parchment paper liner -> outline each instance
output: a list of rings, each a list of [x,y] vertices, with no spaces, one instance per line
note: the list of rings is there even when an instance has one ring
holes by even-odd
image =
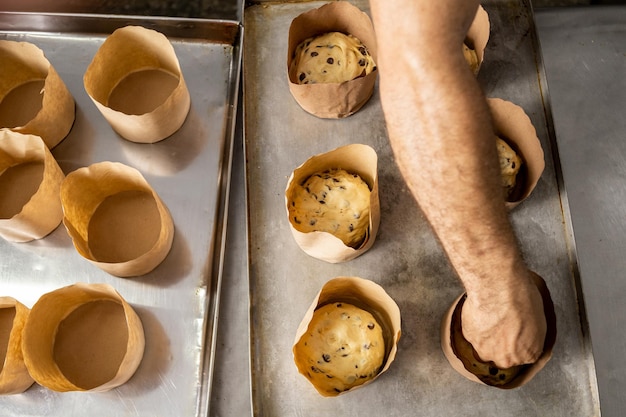
[[[6,355],[0,358],[2,365],[0,369],[0,395],[16,394],[21,393],[28,389],[34,382],[27,369],[22,351],[22,336],[24,326],[30,312],[28,308],[13,298],[11,297],[0,297],[0,309],[15,308],[15,314],[9,336]]]
[[[57,228],[61,221],[63,216],[59,192],[64,176],[62,171],[46,145],[40,137],[36,136],[17,133],[7,129],[0,129],[0,175],[11,167],[34,162],[43,164],[43,176],[37,190],[27,203],[23,205],[21,211],[10,218],[0,218],[0,237],[12,242],[26,242],[42,238]],[[26,184],[37,180],[31,172],[19,177],[19,180]],[[15,194],[0,197],[0,199],[17,198]]]
[[[162,140],[176,132],[183,124],[190,108],[190,96],[173,47],[167,38],[159,32],[138,26],[126,26],[113,32],[100,47],[84,74],[84,84],[86,91],[100,111],[116,132],[124,138],[133,142],[152,143]],[[154,110],[140,114],[127,114],[109,107],[109,98],[117,85],[130,75],[142,70],[161,70],[178,78],[179,82],[163,103],[155,103]],[[132,100],[134,95],[125,98]]]
[[[479,5],[476,15],[469,29],[466,37],[465,44],[476,52],[478,61],[478,65],[474,72],[475,75],[477,75],[483,62],[486,47],[488,43],[490,34],[490,23],[488,14],[483,7]]]
[[[557,330],[556,323],[556,317],[552,300],[547,286],[544,280],[538,275],[533,272],[533,278],[542,296],[547,326],[547,331],[542,355],[535,363],[524,369],[512,380],[506,384],[492,387],[503,389],[510,389],[519,387],[525,384],[533,378],[546,364],[550,360],[556,339]],[[460,358],[456,356],[452,345],[451,334],[452,318],[457,308],[460,308],[459,303],[465,298],[465,293],[459,296],[452,304],[450,308],[446,313],[441,322],[441,345],[445,356],[452,367],[461,375],[470,380],[483,385],[487,385],[475,375],[466,369]]]
[[[512,209],[518,205],[530,195],[536,186],[545,168],[544,153],[535,128],[530,119],[521,107],[511,102],[496,98],[487,99],[492,116],[495,133],[509,144],[522,159],[523,165],[517,176],[517,184],[511,196],[505,203],[508,209]]]
[[[151,271],[163,261],[169,252],[172,244],[174,233],[174,225],[168,209],[156,193],[138,171],[121,163],[105,162],[100,162],[87,167],[81,168],[69,174],[61,187],[61,198],[64,214],[63,222],[79,254],[100,268],[109,273],[120,277],[127,277],[143,275]],[[150,194],[154,200],[160,217],[159,224],[148,225],[143,229],[154,228],[159,228],[160,232],[151,249],[140,256],[123,262],[106,262],[99,259],[92,253],[88,233],[90,222],[99,205],[108,197],[127,191],[142,191]],[[143,230],[138,230],[137,235],[143,235]]]
[[[310,256],[331,263],[337,263],[351,260],[361,255],[371,248],[375,241],[380,221],[380,205],[378,193],[377,155],[373,148],[362,144],[352,144],[337,148],[328,152],[311,157],[291,173],[285,193],[285,206],[292,235],[301,249]],[[297,230],[293,225],[289,216],[289,207],[296,184],[301,184],[314,173],[332,168],[340,168],[352,173],[358,174],[368,185],[370,189],[370,225],[364,241],[358,249],[353,248],[345,245],[342,240],[327,232],[314,232],[304,233]]]
[[[399,307],[380,285],[364,278],[356,277],[337,277],[328,281],[316,296],[303,318],[297,330],[292,350],[295,362],[300,373],[304,376],[307,370],[305,362],[300,362],[297,352],[295,348],[298,342],[306,332],[311,321],[315,310],[321,306],[335,302],[346,302],[371,313],[382,327],[385,344],[385,358],[383,366],[378,375],[366,382],[341,393],[333,394],[318,390],[322,396],[334,396],[343,394],[365,386],[372,382],[388,369],[395,358],[397,351],[397,346],[401,336],[401,317]]]
[[[378,71],[373,71],[367,75],[347,82],[339,83],[297,84],[296,74],[289,74],[289,69],[296,47],[304,40],[310,37],[336,31],[355,36],[366,46],[375,63],[377,63],[377,49],[373,25],[368,15],[346,1],[335,1],[301,14],[292,21],[289,31],[287,65],[290,92],[304,110],[320,118],[343,118],[349,116],[359,110],[369,99],[373,93],[375,83]]]
[[[23,339],[24,359],[31,375],[37,383],[52,390],[61,392],[72,391],[86,391],[99,392],[109,390],[125,383],[132,377],[142,360],[145,344],[144,333],[141,321],[133,309],[112,286],[105,284],[94,284],[78,283],[73,285],[61,288],[45,294],[35,303],[24,328]],[[66,378],[56,361],[53,353],[59,327],[63,321],[77,308],[98,300],[110,300],[122,306],[128,335],[125,354],[120,362],[108,365],[118,366],[117,372],[113,378],[98,386],[89,388],[78,386]],[[94,362],[99,361],[103,362],[109,359],[106,351],[93,352]],[[108,328],[93,329],[94,332],[111,330]],[[85,372],[89,371],[91,367],[85,366]],[[111,333],[111,339],[119,336]]]
[[[73,97],[54,68],[45,57],[43,51],[31,43],[0,40],[0,94],[0,104],[11,91],[33,81],[44,80],[44,84],[41,94],[41,107],[34,117],[21,126],[0,126],[0,128],[9,128],[16,132],[40,136],[50,150],[68,135],[75,120],[75,105]],[[18,108],[29,113],[33,110],[24,104],[29,101],[20,97],[20,103],[10,109]]]

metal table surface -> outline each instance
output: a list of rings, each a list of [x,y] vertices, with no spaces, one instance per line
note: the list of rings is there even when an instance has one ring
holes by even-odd
[[[626,132],[626,126],[622,117],[626,96],[624,81],[626,33],[626,6],[606,7],[545,9],[536,11],[536,19],[550,91],[554,122],[579,258],[579,266],[593,344],[602,416],[620,416],[626,402],[620,391],[626,381],[626,369],[621,356],[626,350],[626,334],[613,330],[622,328],[626,321],[626,311],[622,307],[626,294],[626,284],[621,279],[626,260],[621,254],[626,246],[626,229],[620,204],[625,198],[623,185],[626,178],[626,143],[620,140]],[[210,414],[221,417],[251,415],[249,386],[248,294],[246,244],[245,181],[243,171],[244,161],[241,135],[236,135],[226,260],[224,274],[226,283],[222,296],[222,313],[223,321],[218,338],[217,366]]]
[[[623,389],[626,384],[626,366],[623,359],[626,352],[626,308],[626,283],[624,279],[626,267],[626,146],[626,21],[626,5],[579,8],[547,9],[536,12],[536,22],[541,43],[552,106],[555,130],[577,248],[583,297],[585,302],[595,362],[601,411],[604,417],[623,416],[626,405]]]

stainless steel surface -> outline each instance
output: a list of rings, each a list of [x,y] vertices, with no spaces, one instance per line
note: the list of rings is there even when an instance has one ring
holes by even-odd
[[[445,310],[462,289],[430,229],[403,182],[389,149],[377,92],[361,111],[344,120],[320,120],[304,112],[291,97],[287,85],[285,59],[288,25],[297,14],[324,3],[266,4],[244,9],[245,42],[244,65],[245,139],[248,216],[252,398],[255,416],[308,415],[383,415],[387,416],[426,415],[599,416],[594,364],[576,289],[576,260],[568,224],[567,204],[560,189],[558,158],[552,148],[551,121],[541,93],[545,91],[530,4],[526,1],[491,1],[483,2],[491,20],[492,33],[479,79],[488,96],[506,99],[521,105],[531,117],[546,153],[546,170],[532,196],[510,214],[528,265],[545,278],[555,304],[559,331],[552,361],[528,384],[511,392],[488,388],[465,380],[448,365],[439,346],[439,322]],[[294,367],[291,351],[295,330],[316,293],[327,279],[341,275],[356,275],[379,282],[399,304],[403,319],[403,333],[396,362],[374,384],[334,399],[322,399]],[[350,142],[368,143],[378,152],[382,220],[375,247],[361,257],[347,263],[332,265],[309,257],[297,247],[289,231],[284,205],[284,190],[291,171],[310,156]],[[354,1],[356,5],[367,11],[367,0]]]
[[[0,409],[3,416],[62,416],[79,415],[102,416],[187,416],[208,414],[222,274],[225,228],[240,67],[242,35],[238,22],[164,18],[0,13],[0,38],[31,42],[40,47],[65,82],[76,101],[76,120],[70,135],[52,151],[65,173],[98,161],[108,160],[122,162],[140,170],[171,211],[175,226],[174,242],[168,257],[152,272],[142,277],[123,279],[106,274],[79,256],[62,225],[46,238],[31,243],[17,244],[0,241],[0,287],[3,295],[11,295],[30,307],[45,292],[77,282],[105,282],[114,286],[135,309],[143,322],[146,335],[146,351],[139,369],[127,383],[107,393],[55,393],[36,384],[23,394],[0,397]],[[170,37],[190,91],[192,103],[190,112],[182,128],[170,138],[152,145],[129,143],[114,133],[84,91],[82,77],[87,65],[111,29],[127,24],[137,24],[161,30]]]
[[[626,310],[623,303],[626,298],[626,283],[623,278],[626,267],[626,217],[624,202],[626,198],[626,121],[624,114],[626,97],[626,6],[601,7],[541,10],[536,16],[552,103],[554,124],[577,248],[581,281],[593,347],[602,415],[612,417],[623,416],[626,405],[623,389],[626,384],[626,367],[623,362],[626,351]]]

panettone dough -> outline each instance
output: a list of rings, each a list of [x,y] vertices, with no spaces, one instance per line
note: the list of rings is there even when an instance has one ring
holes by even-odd
[[[337,302],[320,307],[316,310],[306,332],[294,347],[295,362],[301,371],[321,393],[331,396],[362,384],[376,376],[383,365],[385,350],[382,328],[371,313],[344,302]]]
[[[463,46],[463,54],[465,58],[473,73],[475,74],[478,72],[479,64],[479,60],[476,51],[464,43]]]
[[[369,226],[370,204],[370,190],[367,184],[356,174],[352,174],[342,169],[335,169],[311,175],[302,185],[296,185],[289,204],[289,218],[295,229],[303,233],[318,231],[330,233],[342,240],[346,246],[357,248],[361,245],[367,233]]]
[[[300,84],[325,83],[339,83],[352,80],[370,73],[376,69],[375,64],[366,47],[356,37],[338,32],[330,32],[316,37],[307,38],[297,46],[290,70],[293,79]]]
[[[502,184],[507,193],[507,196],[511,194],[516,184],[516,177],[522,165],[522,160],[512,148],[501,138],[497,137],[496,142],[500,166],[502,180]]]

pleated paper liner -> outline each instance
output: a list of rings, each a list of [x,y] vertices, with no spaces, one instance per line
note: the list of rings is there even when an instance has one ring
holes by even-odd
[[[48,148],[39,136],[21,134],[5,129],[0,129],[0,237],[13,242],[26,242],[42,238],[57,228],[63,217],[59,191],[64,175]]]
[[[484,60],[485,52],[490,36],[490,23],[488,14],[482,6],[479,6],[475,17],[468,31],[465,42],[469,49],[474,51],[476,61],[467,61],[472,63],[469,65],[476,76],[479,72]]]
[[[373,25],[368,15],[346,1],[336,1],[306,12],[298,16],[292,21],[289,31],[287,63],[290,91],[294,98],[304,110],[320,118],[344,118],[358,111],[372,96],[377,75],[377,70],[347,82],[335,83],[297,84],[297,73],[289,70],[297,46],[303,41],[308,38],[330,32],[339,32],[357,37],[367,49],[376,63],[377,49]]]
[[[22,393],[30,387],[34,381],[27,369],[22,351],[22,337],[24,326],[30,312],[28,308],[13,298],[4,296],[0,298],[0,395],[5,395]]]
[[[91,284],[79,283],[44,294],[33,306],[23,331],[23,344],[24,358],[30,374],[37,383],[52,390],[61,392],[74,391],[106,391],[121,385],[128,381],[136,371],[143,357],[145,342],[143,328],[140,320],[132,308],[113,287],[107,284]]]
[[[372,247],[375,241],[380,221],[380,205],[378,191],[377,158],[376,152],[369,146],[361,144],[353,144],[340,147],[325,153],[313,156],[293,171],[289,179],[285,193],[285,204],[290,227],[293,236],[299,247],[310,256],[332,263],[344,262],[360,256]],[[340,168],[352,174],[358,174],[367,184],[370,189],[369,222],[369,227],[363,240],[359,247],[355,248],[348,246],[339,238],[328,232],[316,231],[305,233],[301,232],[295,228],[289,215],[289,207],[293,200],[297,185],[301,185],[313,174],[336,168]]]
[[[108,273],[121,277],[127,277],[143,275],[151,271],[163,261],[171,249],[174,233],[174,225],[168,209],[138,170],[119,163],[101,162],[77,170],[69,174],[61,187],[61,197],[64,213],[63,222],[78,252],[85,258]]]
[[[314,299],[304,316],[296,332],[293,348],[294,361],[300,373],[305,376],[308,370],[306,362],[299,349],[298,342],[307,331],[315,310],[322,306],[333,303],[340,302],[351,304],[372,314],[378,323],[382,327],[385,344],[385,354],[383,365],[377,375],[362,384],[340,393],[333,391],[329,392],[320,386],[314,386],[322,396],[335,396],[347,393],[363,387],[371,383],[383,373],[388,370],[395,358],[397,351],[397,346],[401,336],[401,317],[399,308],[395,302],[380,285],[370,280],[358,277],[337,277],[328,281],[321,289]]]
[[[463,294],[456,299],[441,321],[441,345],[445,356],[452,367],[460,374],[466,378],[477,383],[491,386],[501,389],[510,389],[519,387],[530,381],[546,364],[550,360],[557,333],[555,310],[547,285],[541,277],[533,272],[533,278],[542,296],[545,317],[547,324],[547,331],[542,354],[535,363],[502,370],[487,362],[478,361],[478,356],[471,345],[464,338],[462,334],[461,311],[466,294]],[[488,369],[489,375],[478,376],[473,363]]]
[[[521,107],[511,102],[497,98],[489,98],[487,100],[491,113],[496,135],[506,142],[522,159],[522,166],[516,177],[516,185],[507,198],[505,204],[508,209],[512,209],[528,198],[536,186],[545,168],[544,153],[535,128],[530,119]]]
[[[105,118],[118,134],[129,141],[143,143],[153,143],[168,137],[177,131],[183,124],[190,108],[190,96],[174,48],[164,35],[156,31],[138,26],[126,26],[113,32],[100,47],[84,74],[84,84],[86,91]]]
[[[75,105],[73,97],[54,68],[45,57],[43,51],[31,43],[0,40],[0,109],[0,128],[8,128],[16,132],[35,135],[41,137],[50,149],[56,146],[71,130],[75,117]]]

